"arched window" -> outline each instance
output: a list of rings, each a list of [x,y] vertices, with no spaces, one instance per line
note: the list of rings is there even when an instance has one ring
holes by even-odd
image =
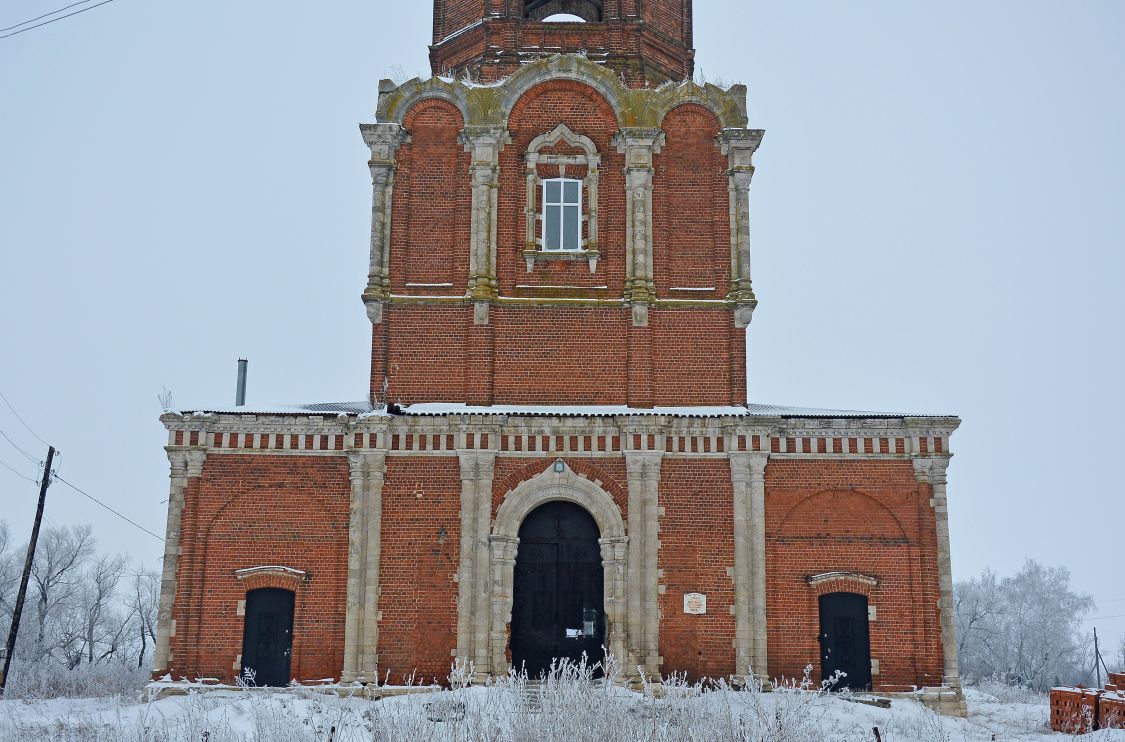
[[[558,15],[573,16],[582,21],[591,22],[601,22],[603,18],[603,5],[602,0],[525,0],[523,16],[525,19],[541,21]],[[560,20],[572,20],[568,18]]]

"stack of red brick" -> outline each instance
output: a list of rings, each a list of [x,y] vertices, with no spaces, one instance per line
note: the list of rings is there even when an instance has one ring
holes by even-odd
[[[1109,680],[1104,689],[1070,688],[1053,688],[1050,692],[1051,713],[1050,718],[1051,728],[1056,731],[1074,734],[1082,734],[1099,729],[1110,729],[1125,728],[1125,672],[1109,673]]]

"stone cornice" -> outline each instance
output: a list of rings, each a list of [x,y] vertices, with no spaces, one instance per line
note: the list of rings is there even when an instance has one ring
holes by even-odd
[[[682,417],[638,414],[566,416],[464,413],[439,416],[216,414],[167,414],[161,418],[169,432],[168,452],[188,451],[200,458],[209,454],[341,456],[357,452],[384,452],[394,455],[450,456],[465,451],[491,452],[514,457],[572,456],[619,457],[629,453],[646,452],[684,458],[727,458],[733,454],[750,453],[777,459],[913,459],[922,479],[931,477],[931,463],[949,460],[949,439],[959,422],[956,418],[782,418],[774,416],[738,416]]]
[[[555,55],[526,65],[504,81],[491,85],[479,86],[439,77],[413,79],[400,85],[387,81],[381,82],[377,121],[402,123],[406,114],[415,103],[428,98],[438,98],[450,102],[460,110],[467,126],[505,125],[512,108],[523,94],[539,83],[551,80],[571,80],[589,85],[603,95],[613,108],[620,126],[659,128],[666,114],[678,105],[695,103],[713,111],[723,129],[743,128],[747,124],[745,86],[736,85],[724,90],[713,84],[699,85],[690,80],[662,85],[656,88],[629,88],[610,70],[579,55]]]

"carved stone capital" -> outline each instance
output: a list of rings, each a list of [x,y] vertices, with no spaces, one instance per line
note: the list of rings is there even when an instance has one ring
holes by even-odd
[[[463,451],[458,453],[462,481],[486,481],[491,482],[493,478],[496,456],[496,452],[486,451]]]
[[[949,462],[949,456],[919,456],[912,459],[916,480],[921,483],[926,483],[936,486],[944,486],[947,482],[947,470]]]
[[[619,153],[626,154],[626,169],[637,168],[648,168],[652,166],[652,156],[659,153],[665,141],[664,132],[658,128],[626,127],[618,131],[613,138],[613,143]]]
[[[500,152],[504,147],[511,142],[511,137],[506,128],[502,126],[469,126],[462,130],[460,137],[466,152],[470,152],[473,168],[481,165],[496,166]]]
[[[750,167],[750,159],[760,145],[764,135],[764,130],[752,129],[730,128],[722,130],[716,137],[716,144],[720,147],[722,154],[732,158],[731,164],[733,169],[738,163]]]
[[[193,449],[185,452],[186,462],[186,474],[188,478],[202,477],[203,468],[207,455],[206,450]]]
[[[371,157],[369,163],[372,167],[373,173],[376,165],[388,165],[393,166],[396,152],[399,146],[403,143],[409,141],[409,135],[405,129],[396,123],[377,123],[375,124],[360,124],[360,130],[364,141],[371,151]]]

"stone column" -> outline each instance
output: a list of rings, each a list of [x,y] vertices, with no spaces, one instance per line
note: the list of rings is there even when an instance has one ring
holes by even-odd
[[[947,471],[949,455],[912,459],[918,482],[930,484],[932,491],[931,505],[935,513],[938,570],[939,580],[939,603],[944,664],[943,671],[943,684],[960,692],[961,688],[958,663],[948,519],[947,496]]]
[[[386,469],[385,452],[350,451],[348,455],[351,481],[347,591],[342,682],[374,683],[378,678],[379,569],[381,541],[381,501]]]
[[[184,492],[188,479],[201,477],[207,451],[200,449],[184,449],[168,447],[166,451],[170,464],[170,485],[165,544],[157,620],[156,646],[154,652],[154,673],[163,673],[169,670],[173,659],[171,640],[175,633],[175,622],[173,618],[173,610],[177,588],[177,576],[181,551],[181,518],[184,505]]]
[[[749,214],[749,189],[754,171],[751,158],[761,142],[763,134],[762,130],[728,129],[718,134],[718,143],[722,152],[729,160],[728,176],[729,180],[731,253],[731,288],[727,298],[736,306],[736,324],[743,328],[748,326],[757,303],[751,284],[751,256]]]
[[[492,485],[496,453],[492,452],[459,451],[462,485],[460,519],[461,527],[458,578],[458,609],[456,658],[473,663],[478,677],[487,676],[492,669],[489,641],[491,590],[489,579],[489,536],[491,528]]]
[[[472,126],[462,130],[462,142],[471,156],[472,200],[470,243],[470,272],[466,297],[474,302],[474,315],[476,324],[488,324],[488,303],[498,298],[497,260],[496,256],[499,174],[499,155],[504,146],[511,141],[507,130],[499,126]]]
[[[624,299],[633,305],[633,321],[635,326],[648,326],[648,305],[656,299],[652,267],[653,221],[652,215],[653,159],[664,143],[664,134],[659,129],[639,128],[622,128],[614,138],[618,151],[625,155],[626,217],[626,281]]]
[[[768,680],[767,626],[766,619],[765,510],[764,472],[768,459],[768,454],[734,453],[730,457],[734,502],[734,538],[735,554],[734,577],[735,598],[734,607],[736,634],[735,638],[736,674],[740,676],[752,671],[762,681]]]
[[[628,549],[626,599],[628,610],[628,637],[625,656],[625,673],[632,675],[640,664],[646,673],[655,674],[660,673],[662,661],[659,651],[659,570],[658,566],[659,532],[659,489],[661,473],[662,453],[646,451],[625,453],[628,482]]]
[[[361,124],[361,133],[371,152],[369,163],[373,184],[371,235],[368,284],[363,294],[363,299],[372,324],[381,324],[383,303],[390,297],[390,284],[389,271],[393,178],[395,167],[395,155],[400,144],[409,140],[407,133],[399,124]]]

